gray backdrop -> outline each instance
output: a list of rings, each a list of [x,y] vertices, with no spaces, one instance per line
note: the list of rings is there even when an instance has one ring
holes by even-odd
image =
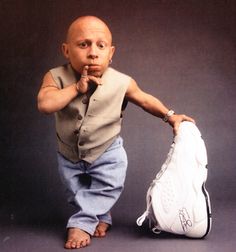
[[[0,3],[1,35],[1,71],[0,75],[1,145],[0,192],[2,211],[7,213],[5,221],[25,222],[26,218],[40,222],[59,219],[65,221],[72,209],[67,206],[63,189],[57,172],[55,135],[54,128],[54,117],[39,114],[36,105],[36,98],[44,73],[49,69],[65,62],[60,51],[60,45],[64,38],[67,27],[77,16],[89,14],[98,16],[108,23],[113,33],[116,50],[112,66],[117,69],[132,76],[138,83],[142,89],[158,97],[169,107],[180,113],[185,113],[195,118],[207,146],[209,162],[209,173],[207,185],[212,200],[213,210],[223,204],[231,204],[235,199],[235,136],[236,94],[235,79],[236,75],[235,48],[235,21],[236,1],[153,0],[137,1],[122,0],[118,1],[90,0],[46,1],[32,0],[27,1],[3,0]],[[129,159],[129,165],[125,191],[113,211],[116,220],[135,219],[144,210],[146,190],[165,159],[172,140],[172,130],[168,125],[146,113],[136,106],[129,104],[125,115],[122,132]]]

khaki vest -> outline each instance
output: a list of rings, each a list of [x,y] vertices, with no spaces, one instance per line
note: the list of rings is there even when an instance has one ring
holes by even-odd
[[[89,96],[88,94],[80,94],[63,109],[55,113],[58,148],[59,152],[66,158],[75,163],[81,160],[84,160],[91,163],[99,157],[112,143],[119,134],[121,129],[122,114],[122,107],[126,91],[131,80],[130,77],[111,68],[108,68],[104,73],[101,79],[102,85],[95,87],[95,91]],[[69,64],[55,68],[49,71],[60,89],[77,82],[79,77]]]

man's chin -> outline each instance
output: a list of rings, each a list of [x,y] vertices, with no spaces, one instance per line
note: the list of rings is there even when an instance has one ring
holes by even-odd
[[[102,76],[103,72],[102,74],[102,71],[89,71],[88,74],[89,75],[93,76],[98,78]]]

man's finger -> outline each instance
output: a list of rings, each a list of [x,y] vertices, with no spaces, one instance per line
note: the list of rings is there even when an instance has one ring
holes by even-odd
[[[87,78],[88,74],[88,68],[89,68],[86,64],[86,67],[85,65],[82,71],[81,78]]]
[[[101,80],[101,78],[98,78],[94,76],[88,75],[87,78],[88,76],[89,80],[93,82],[97,85],[102,85]]]
[[[185,115],[183,115],[183,121],[187,121],[191,122],[195,124],[195,120],[192,118]]]

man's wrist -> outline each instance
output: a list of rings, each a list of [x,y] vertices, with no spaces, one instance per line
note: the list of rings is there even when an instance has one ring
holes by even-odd
[[[165,122],[168,122],[169,118],[175,114],[175,113],[171,108],[165,115],[163,118],[164,123]]]

